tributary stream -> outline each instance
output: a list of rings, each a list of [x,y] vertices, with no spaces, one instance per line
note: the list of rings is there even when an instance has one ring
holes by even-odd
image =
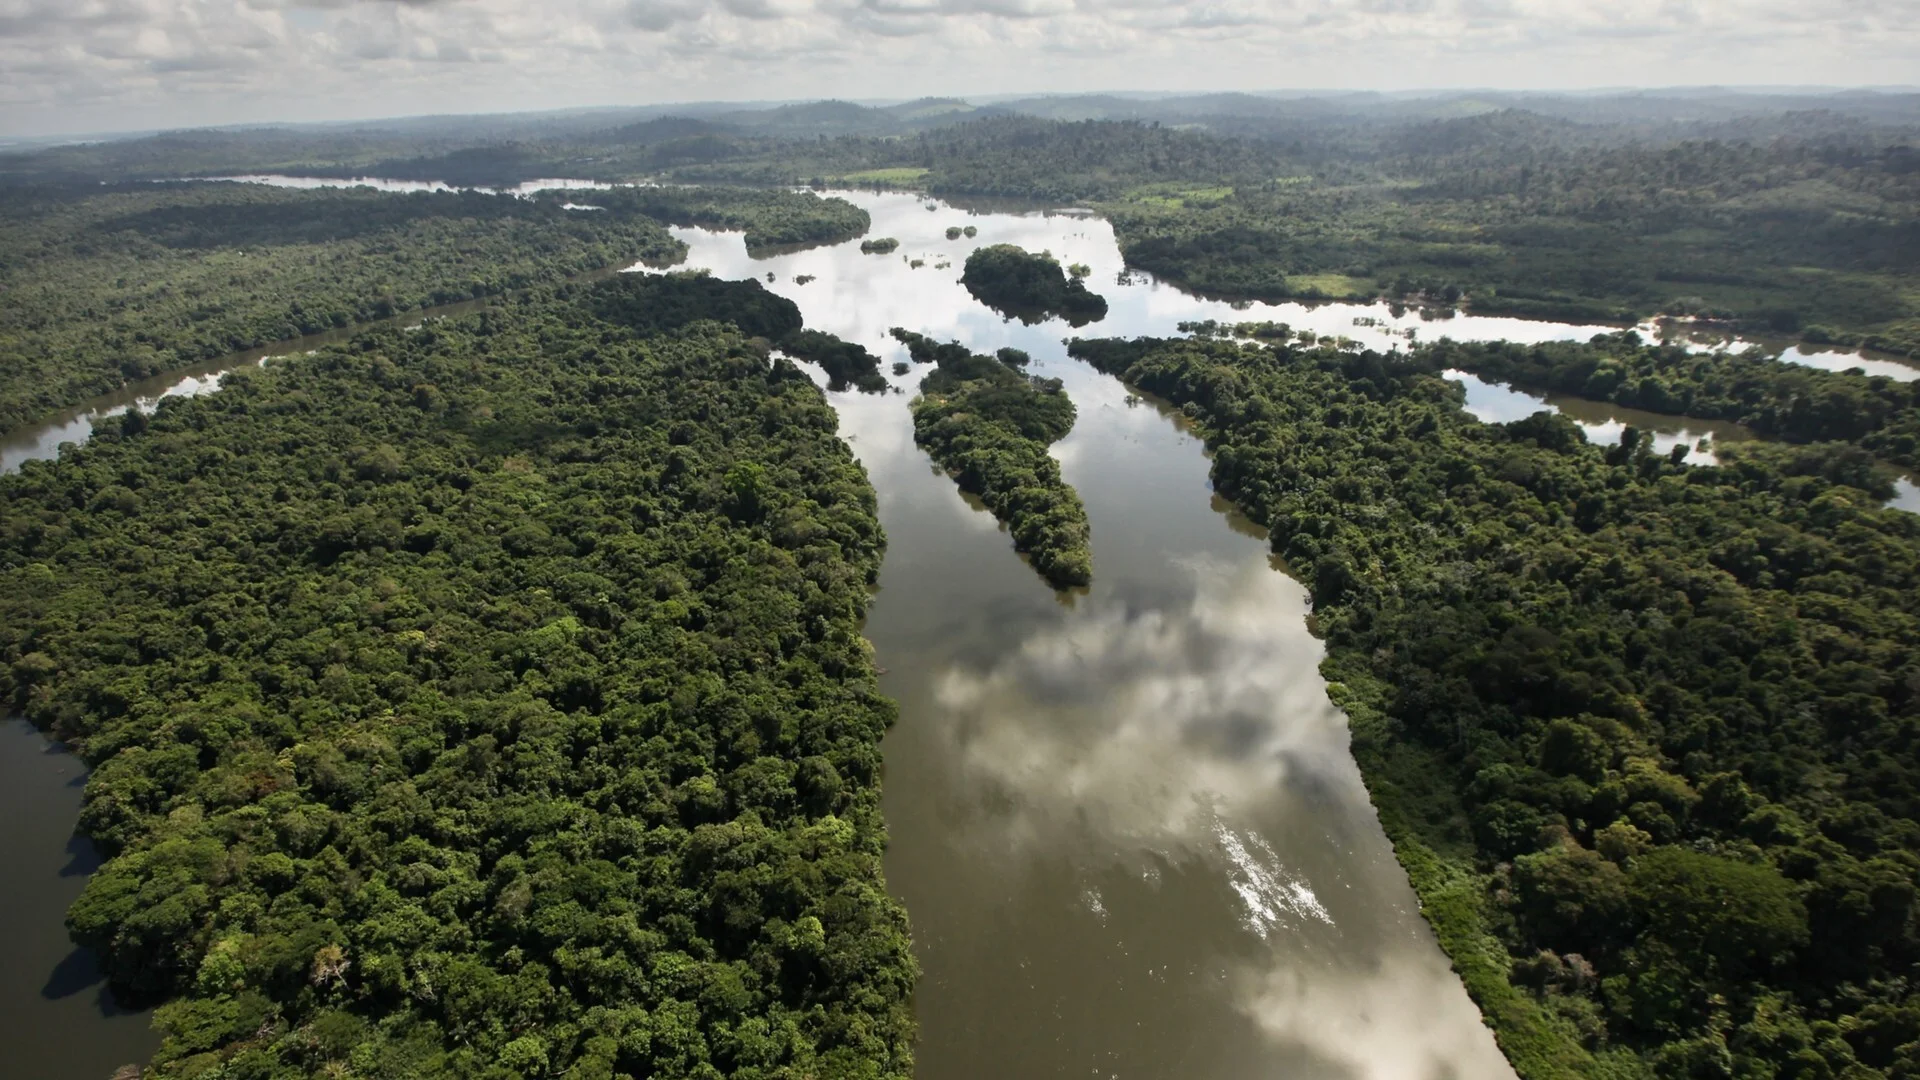
[[[857,241],[761,259],[748,258],[740,235],[681,229],[693,267],[759,280],[799,303],[808,325],[860,342],[891,363],[905,353],[886,333],[897,325],[985,352],[1010,344],[1033,354],[1033,373],[1064,379],[1080,419],[1055,452],[1090,513],[1095,570],[1090,590],[1058,595],[1014,552],[1005,531],[913,445],[908,403],[924,368],[893,379],[906,393],[829,395],[877,490],[889,548],[866,629],[900,720],[884,744],[889,885],[907,906],[924,975],[917,994],[922,1080],[1027,1077],[1342,1080],[1475,1080],[1513,1076],[1419,913],[1350,758],[1345,719],[1327,700],[1303,588],[1273,565],[1261,533],[1210,492],[1205,449],[1172,415],[1065,355],[1064,335],[1173,335],[1181,320],[1274,320],[1379,346],[1419,338],[1581,339],[1612,328],[1461,316],[1436,324],[1377,305],[1226,305],[1125,273],[1110,227],[1086,214],[971,212],[906,194],[850,194],[901,247],[891,255],[862,255]],[[32,852],[66,849],[75,811],[72,777],[63,772],[34,812],[16,808],[0,838],[12,935],[55,944],[0,967],[1,1001],[53,993],[69,952],[58,916],[77,888],[73,864]],[[1111,302],[1107,319],[1084,328],[1012,323],[973,301],[956,279],[968,250],[1008,242],[1091,267],[1090,285]],[[55,1080],[104,1080],[128,1019],[46,1004],[0,1011],[0,1040],[10,1062],[67,1062],[34,1071]],[[5,776],[46,758],[39,737],[10,729],[0,748]],[[54,449],[27,432],[7,464]],[[81,437],[94,412],[80,409],[56,439]],[[1470,386],[1470,405],[1490,410],[1489,389]],[[946,240],[948,227],[970,225],[978,236]]]

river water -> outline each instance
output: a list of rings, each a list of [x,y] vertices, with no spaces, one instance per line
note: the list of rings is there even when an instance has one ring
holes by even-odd
[[[145,1061],[159,1044],[144,1015],[121,1010],[113,1003],[91,953],[74,948],[64,930],[64,914],[100,861],[91,844],[74,834],[86,772],[84,765],[22,719],[6,716],[0,719],[0,851],[5,871],[0,893],[0,965],[0,1076],[52,1080],[106,1080],[119,1066]]]
[[[1013,551],[1004,530],[914,447],[907,401],[924,368],[898,380],[908,395],[833,394],[842,429],[876,485],[890,547],[866,630],[902,719],[885,743],[889,883],[908,908],[921,963],[919,1075],[926,1080],[1011,1076],[1429,1080],[1512,1076],[1423,921],[1349,757],[1344,719],[1326,700],[1303,588],[1274,568],[1261,534],[1210,493],[1204,448],[1172,418],[1065,354],[1063,323],[1022,326],[979,306],[956,281],[967,249],[1007,241],[1088,265],[1112,313],[1081,334],[1171,333],[1180,320],[1274,318],[1333,334],[1388,336],[1389,327],[1354,327],[1355,317],[1388,318],[1376,309],[1231,308],[1135,278],[1126,286],[1111,232],[1101,220],[1067,215],[967,214],[902,195],[855,196],[874,216],[872,234],[902,241],[894,255],[862,255],[854,243],[753,261],[738,236],[680,229],[693,265],[726,277],[755,276],[799,304],[809,325],[860,342],[892,362],[905,354],[886,334],[894,324],[987,351],[1011,344],[1034,355],[1033,373],[1064,379],[1080,418],[1055,453],[1089,509],[1096,572],[1089,591],[1059,596]],[[1589,331],[1520,324],[1527,336],[1586,336]],[[946,227],[977,226],[977,239],[945,240]]]
[[[1013,551],[1004,529],[913,446],[908,401],[924,368],[895,379],[901,394],[831,393],[842,431],[872,477],[890,544],[866,630],[901,720],[885,742],[888,883],[908,906],[924,977],[917,996],[922,1080],[1007,1076],[1475,1080],[1513,1076],[1428,930],[1370,806],[1348,749],[1345,718],[1326,701],[1304,590],[1274,566],[1261,533],[1210,491],[1204,447],[1171,415],[1065,355],[1064,335],[1174,334],[1181,320],[1272,320],[1381,347],[1427,338],[1581,339],[1613,328],[1466,316],[1437,321],[1378,305],[1231,304],[1200,299],[1124,270],[1110,227],[1090,215],[969,211],[905,194],[851,194],[899,251],[865,256],[857,241],[753,260],[739,235],[675,229],[691,248],[687,265],[759,280],[799,303],[808,325],[862,343],[891,362],[905,353],[886,333],[894,324],[987,351],[1010,344],[1033,354],[1035,374],[1062,378],[1080,413],[1075,429],[1054,451],[1089,510],[1096,572],[1090,589],[1058,595]],[[0,965],[0,1044],[24,1061],[62,1062],[32,1074],[101,1080],[138,1018],[106,1017],[86,995],[55,995],[54,971],[76,971],[59,917],[82,879],[34,850],[67,850],[78,798],[70,776],[49,792],[9,782],[32,807],[0,841],[10,875],[1,891],[17,937],[43,951]],[[1084,329],[1012,323],[974,302],[956,281],[967,250],[1004,241],[1086,265],[1111,314]],[[71,412],[5,447],[7,468],[83,436],[105,410],[146,404],[169,387],[153,386]],[[5,773],[45,765],[44,744],[26,731],[0,742]],[[1490,419],[1517,406],[1505,388],[1469,383],[1469,407]],[[1575,416],[1599,439],[1649,419],[1599,409]],[[1738,438],[1739,431],[1693,425],[1667,439]],[[217,365],[173,382],[181,393],[214,386]],[[945,239],[953,225],[975,225],[977,238]]]
[[[200,179],[239,183],[253,183],[299,190],[367,188],[388,193],[445,192],[465,190],[478,190],[494,194],[510,194],[525,197],[541,191],[558,190],[605,190],[615,185],[597,181],[555,178],[530,180],[510,187],[468,189],[438,181],[397,180],[371,177],[341,178],[308,177],[279,174],[244,174],[227,176],[207,177]]]

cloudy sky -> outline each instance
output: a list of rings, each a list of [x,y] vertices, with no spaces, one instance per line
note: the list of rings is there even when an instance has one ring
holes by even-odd
[[[309,120],[675,101],[812,97],[887,98],[1047,91],[1779,84],[1890,85],[1920,83],[1920,0],[716,0],[0,0],[0,134],[23,135],[272,120]]]

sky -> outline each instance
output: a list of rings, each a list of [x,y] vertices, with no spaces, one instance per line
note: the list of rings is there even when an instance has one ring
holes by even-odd
[[[715,0],[0,0],[0,135],[22,136],[273,121],[303,121],[690,101],[837,97],[869,99],[1080,91],[1485,88],[1538,89],[1695,85],[1908,85],[1920,82],[1920,0]]]

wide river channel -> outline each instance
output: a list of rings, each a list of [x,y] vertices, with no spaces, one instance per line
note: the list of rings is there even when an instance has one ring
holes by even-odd
[[[753,260],[739,235],[675,229],[692,248],[686,265],[760,281],[799,304],[808,324],[904,360],[887,328],[898,325],[986,352],[1008,344],[1032,353],[1035,373],[1064,380],[1080,419],[1055,452],[1091,517],[1095,573],[1091,589],[1058,595],[1013,550],[1005,531],[913,445],[908,403],[924,368],[893,379],[904,394],[831,393],[843,434],[872,477],[890,544],[866,630],[901,718],[884,744],[889,885],[907,906],[924,975],[917,997],[922,1080],[1028,1077],[1343,1080],[1492,1080],[1513,1075],[1431,935],[1372,810],[1349,751],[1345,718],[1326,699],[1304,589],[1273,564],[1262,534],[1210,491],[1205,448],[1169,413],[1065,355],[1064,336],[1173,335],[1182,320],[1273,320],[1382,347],[1416,338],[1579,340],[1613,328],[1465,316],[1433,321],[1378,305],[1227,305],[1126,273],[1108,224],[1084,213],[972,211],[904,194],[847,194],[874,215],[870,236],[900,240],[892,255],[862,255],[857,241]],[[68,947],[60,916],[92,865],[89,847],[71,839],[81,769],[16,720],[0,736],[8,827],[1,835],[0,1045],[7,1070],[51,1080],[99,1080],[153,1046],[140,1017],[113,1014],[87,964]],[[1012,323],[973,301],[956,280],[969,249],[1008,242],[1091,267],[1090,285],[1111,302],[1107,319],[1084,328]],[[1633,423],[1670,442],[1742,437],[1740,430],[1532,396],[1467,378],[1470,411],[1489,420],[1560,407],[1602,439]],[[6,442],[4,467],[51,454],[110,412],[217,385],[218,364],[67,413]],[[1782,359],[1834,368],[1862,362],[1843,354],[1803,353]],[[1898,502],[1920,510],[1920,491],[1907,482]],[[970,225],[978,236],[947,240],[948,227]]]

